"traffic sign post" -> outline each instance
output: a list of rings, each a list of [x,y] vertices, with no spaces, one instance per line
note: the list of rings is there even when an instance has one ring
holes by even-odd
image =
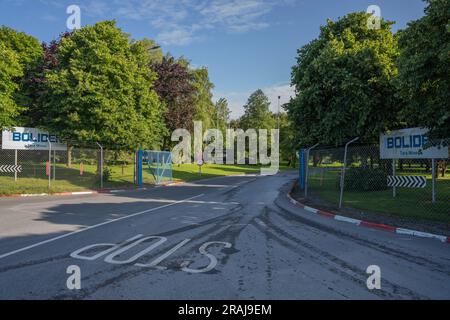
[[[388,176],[387,179],[387,184],[389,187],[393,187],[418,188],[425,188],[426,186],[426,182],[427,180],[425,176],[397,176],[393,175],[395,176]]]
[[[436,194],[435,190],[436,180],[436,170],[435,159],[430,160],[432,161],[432,203],[435,203],[436,201]]]
[[[396,174],[396,159],[392,159],[392,174],[395,178]],[[396,195],[396,186],[393,186],[393,196],[395,199]]]
[[[18,173],[22,172],[22,166],[20,165],[0,165],[0,172],[3,173]]]
[[[203,160],[201,159],[200,158],[197,162],[197,164],[199,168],[199,172],[200,176],[202,174],[202,170]]]
[[[405,129],[393,131],[387,134],[380,134],[380,159],[392,159],[392,176],[393,177],[388,177],[388,184],[390,178],[393,182],[396,175],[395,166],[396,159],[425,159],[429,162],[431,159],[432,175],[432,203],[436,203],[436,159],[444,159],[448,158],[449,152],[449,148],[443,145],[437,146],[427,146],[428,142],[428,129],[424,128],[407,128]],[[410,185],[413,177],[401,177],[398,183]],[[401,185],[388,185],[393,187],[393,197],[396,197],[396,188]],[[420,177],[419,178],[424,179],[424,177]]]

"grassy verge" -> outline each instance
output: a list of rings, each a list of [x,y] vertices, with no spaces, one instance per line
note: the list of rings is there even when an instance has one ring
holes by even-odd
[[[57,165],[55,171],[55,179],[51,181],[51,189],[48,188],[48,178],[45,173],[45,164],[33,167],[29,166],[24,168],[24,172],[18,175],[17,182],[12,175],[0,175],[0,194],[49,193],[79,191],[89,189],[100,189],[100,180],[96,172],[98,168],[94,165],[84,165],[83,175],[80,174],[80,165],[74,164],[70,169],[64,165]],[[240,174],[252,174],[260,172],[260,166],[252,165],[204,165],[200,175],[198,166],[194,164],[184,164],[179,166],[174,165],[172,171],[174,181],[191,181],[208,178]],[[108,180],[104,182],[104,188],[125,188],[134,186],[134,165],[116,166],[107,166],[111,170],[111,174]],[[150,171],[144,165],[143,180],[145,184],[154,184],[155,180]],[[285,166],[281,166],[281,170],[287,169]]]
[[[450,222],[450,174],[443,178],[441,177],[437,180],[436,187],[437,201],[432,204],[432,183],[430,174],[422,173],[403,172],[398,175],[419,175],[427,177],[427,185],[424,189],[408,188],[397,188],[397,196],[393,198],[392,187],[382,191],[369,191],[365,192],[345,191],[343,198],[344,206],[352,208],[374,212],[379,212],[402,217],[419,218],[446,222]],[[312,195],[316,196],[336,206],[339,202],[339,190],[337,182],[340,172],[339,170],[318,170],[309,176],[309,189]]]

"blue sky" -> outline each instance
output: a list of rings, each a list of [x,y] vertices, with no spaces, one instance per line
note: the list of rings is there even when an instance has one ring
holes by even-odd
[[[235,118],[242,113],[242,107],[251,93],[259,87],[264,90],[272,102],[272,109],[276,110],[276,97],[281,94],[282,102],[286,102],[293,93],[289,85],[291,68],[295,64],[296,50],[319,35],[319,26],[324,24],[327,18],[335,19],[353,11],[365,11],[369,5],[379,5],[383,18],[396,21],[395,31],[406,27],[407,22],[422,17],[425,5],[422,0],[232,0],[62,0],[0,0],[0,24],[28,33],[43,41],[50,41],[66,30],[66,7],[73,4],[81,6],[81,17],[82,25],[92,24],[98,21],[109,19],[116,19],[119,27],[136,39],[146,37],[157,40],[165,52],[169,52],[175,56],[184,56],[190,60],[194,66],[207,66],[215,86],[214,92],[215,98],[224,97],[228,99]]]

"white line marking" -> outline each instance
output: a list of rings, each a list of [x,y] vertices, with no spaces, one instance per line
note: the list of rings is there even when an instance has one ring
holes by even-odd
[[[304,209],[305,210],[312,213],[317,213],[318,211],[317,209],[309,207],[310,206],[305,206]]]
[[[334,218],[335,220],[344,222],[351,223],[357,225],[359,225],[361,222],[361,220],[354,219],[346,217],[345,216],[335,215]]]
[[[0,259],[28,250],[33,248],[65,238],[69,236],[83,232],[89,230],[102,226],[115,222],[147,213],[178,204],[203,196],[205,194],[200,194],[193,197],[188,198],[175,202],[154,208],[142,211],[125,216],[116,219],[110,220],[78,230],[56,237],[36,243],[26,247],[19,249],[0,255]]]
[[[397,234],[410,235],[426,238],[434,238],[438,239],[443,242],[446,242],[447,238],[446,236],[442,236],[424,232],[413,230],[401,228],[397,228],[396,231]]]
[[[267,228],[267,226],[264,222],[257,218],[254,220],[260,225],[265,228]]]
[[[188,242],[192,240],[190,239],[184,239],[184,240],[175,246],[165,253],[160,256],[154,260],[149,264],[143,264],[139,263],[135,264],[136,266],[143,267],[158,267],[159,262],[160,263],[171,255],[177,250],[181,247],[185,245]],[[167,269],[166,267],[162,267],[161,265],[160,269]]]
[[[83,191],[85,192],[81,191],[83,192],[73,192],[70,194],[75,195],[91,195],[97,192],[91,191]]]

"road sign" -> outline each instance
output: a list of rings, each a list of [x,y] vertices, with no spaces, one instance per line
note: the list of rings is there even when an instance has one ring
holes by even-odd
[[[449,156],[449,147],[437,146],[426,148],[425,147],[428,141],[427,132],[428,134],[428,129],[422,128],[406,128],[408,129],[397,130],[384,135],[380,135],[380,159],[447,159]]]
[[[387,181],[388,186],[391,187],[397,187],[416,188],[425,188],[426,186],[426,177],[422,176],[388,176]]]
[[[2,149],[19,150],[49,150],[50,146],[52,150],[63,151],[67,151],[67,144],[63,143],[56,135],[53,135],[35,128],[15,127],[12,131],[6,130],[2,130]]]
[[[18,173],[22,172],[22,166],[20,165],[0,165],[0,172],[5,173]]]

